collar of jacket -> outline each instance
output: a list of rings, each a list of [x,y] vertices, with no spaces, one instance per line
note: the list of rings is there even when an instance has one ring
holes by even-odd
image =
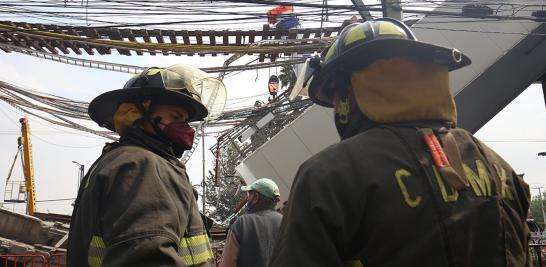
[[[171,146],[163,142],[157,138],[145,132],[141,129],[137,128],[131,128],[126,130],[125,134],[119,139],[119,145],[135,145],[140,146],[155,153],[164,158],[177,165],[181,165],[181,162],[177,158],[173,149]]]

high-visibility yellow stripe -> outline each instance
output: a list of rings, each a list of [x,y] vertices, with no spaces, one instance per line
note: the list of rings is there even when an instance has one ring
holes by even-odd
[[[92,267],[101,267],[102,265],[102,259],[97,257],[89,256],[88,257],[88,265]]]
[[[184,261],[188,265],[198,265],[206,262],[214,258],[210,245],[208,237],[206,234],[203,234],[195,236],[185,237],[180,240],[180,256]]]
[[[186,255],[182,256],[182,258],[187,265],[197,265],[205,262],[209,260],[213,259],[213,255],[212,250],[208,249],[204,251],[203,252],[192,255]]]
[[[106,246],[102,237],[93,235],[91,241],[90,246],[92,246],[98,248],[106,248]]]
[[[208,237],[206,234],[202,234],[202,235],[187,237],[182,238],[180,242],[180,246],[183,248],[194,247],[204,244],[208,243],[209,241]]]
[[[93,235],[90,242],[89,247],[87,261],[88,259],[88,265],[92,267],[101,267],[102,265],[102,259],[106,246],[104,241],[101,236],[99,236]]]

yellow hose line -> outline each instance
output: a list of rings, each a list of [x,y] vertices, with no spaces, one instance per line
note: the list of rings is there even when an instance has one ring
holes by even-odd
[[[130,41],[110,40],[92,38],[73,35],[21,28],[15,26],[0,24],[0,29],[10,30],[19,34],[28,36],[76,42],[103,47],[121,49],[128,49],[143,52],[160,52],[183,53],[273,53],[284,53],[317,50],[323,49],[327,45],[319,43],[315,44],[289,45],[279,45],[245,46],[209,45],[161,43],[143,43]]]

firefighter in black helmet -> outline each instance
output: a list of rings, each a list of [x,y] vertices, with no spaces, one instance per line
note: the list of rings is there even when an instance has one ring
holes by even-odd
[[[320,61],[309,66],[315,68],[309,89],[310,98],[319,105],[334,108],[336,126],[342,141],[325,149],[302,164],[292,186],[271,266],[486,266],[529,266],[528,231],[525,222],[529,206],[529,187],[501,157],[465,130],[457,128],[455,104],[449,90],[449,72],[470,64],[470,60],[459,51],[417,41],[411,30],[399,21],[385,18],[347,26],[324,54]]]
[[[89,115],[98,124],[119,134],[119,141],[106,146],[102,154],[91,167],[81,184],[73,212],[68,244],[67,259],[68,266],[212,266],[213,256],[207,234],[198,210],[193,188],[187,176],[184,165],[178,159],[184,151],[192,148],[194,131],[188,122],[203,120],[209,113],[199,97],[203,87],[223,87],[222,82],[206,75],[203,71],[182,65],[177,65],[166,68],[150,68],[129,80],[122,89],[107,92],[95,98],[89,105]]]

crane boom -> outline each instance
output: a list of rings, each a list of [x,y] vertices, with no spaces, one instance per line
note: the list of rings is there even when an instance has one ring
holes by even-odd
[[[21,133],[20,144],[23,148],[24,169],[27,193],[27,213],[30,215],[34,215],[36,208],[36,202],[34,180],[34,171],[32,157],[32,147],[30,137],[30,127],[27,118],[20,118],[21,128]]]

